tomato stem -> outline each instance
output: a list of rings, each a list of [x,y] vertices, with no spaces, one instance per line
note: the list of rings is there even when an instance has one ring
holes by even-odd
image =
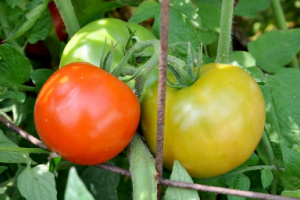
[[[71,1],[72,0],[62,0],[64,1],[58,0],[54,0],[55,3],[63,20],[70,38],[80,29],[80,27],[75,14],[74,11]]]
[[[219,63],[229,64],[229,57],[231,40],[232,22],[233,14],[233,10],[234,0],[223,0],[222,5],[221,15],[220,26],[219,41],[218,45],[216,62]]]

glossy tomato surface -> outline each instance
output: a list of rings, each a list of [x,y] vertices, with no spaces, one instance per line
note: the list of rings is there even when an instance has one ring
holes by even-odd
[[[156,39],[150,31],[140,25],[122,21],[122,20],[111,18],[107,18],[103,19],[97,20],[88,24],[79,30],[70,40],[67,44],[62,54],[60,65],[60,67],[70,63],[79,61],[88,62],[96,66],[100,65],[101,56],[105,46],[105,40],[106,44],[105,53],[107,53],[111,50],[112,44],[117,45],[114,49],[112,64],[112,68],[115,68],[120,62],[124,56],[124,52],[126,44],[130,36],[128,28],[135,32],[134,34],[138,41],[143,41],[152,40]],[[143,55],[152,55],[154,49],[148,48],[143,51]]]
[[[164,164],[166,168],[171,169],[175,159],[181,163],[193,177],[204,178],[211,177],[223,174],[235,168],[243,163],[251,156],[259,142],[263,133],[265,118],[265,105],[263,96],[259,87],[253,78],[241,68],[229,65],[219,64],[208,64],[201,66],[200,77],[192,86],[178,90],[167,87],[166,96],[164,149]],[[146,90],[143,96],[141,105],[142,109],[141,120],[141,126],[147,143],[151,150],[155,153],[156,143],[157,103],[157,83]]]
[[[37,98],[34,113],[34,118],[36,129],[41,139],[50,150],[59,154],[64,158],[74,163],[85,165],[91,165],[104,162],[112,158],[118,154],[127,146],[134,134],[138,125],[140,116],[140,107],[138,99],[128,86],[114,76],[99,68],[90,64],[84,63],[73,63],[63,67],[55,72],[47,81],[42,88]]]

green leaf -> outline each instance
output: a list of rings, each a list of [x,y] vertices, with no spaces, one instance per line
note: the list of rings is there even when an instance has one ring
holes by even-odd
[[[261,176],[262,185],[264,189],[270,186],[273,180],[273,175],[272,171],[268,169],[264,169],[263,171],[262,169]]]
[[[247,191],[249,190],[250,186],[250,181],[248,177],[246,175],[242,174],[238,174],[237,176],[234,176],[234,178],[230,177],[231,178],[227,180],[227,184],[229,185],[229,188],[242,190]],[[240,197],[228,195],[228,200],[242,200],[246,199],[244,197]]]
[[[39,91],[42,87],[48,78],[53,74],[53,70],[49,69],[36,69],[38,70],[31,71],[30,76],[33,82],[36,86],[36,90]]]
[[[284,145],[281,146],[282,149],[284,162],[285,165],[285,169],[284,173],[280,176],[281,181],[286,190],[296,190],[300,188],[300,152],[288,147]]]
[[[52,22],[51,21],[51,16],[49,10],[45,10],[42,14],[40,18],[38,18],[38,19],[34,25],[26,34],[28,37],[28,42],[32,44],[34,44],[40,40],[45,40],[48,35],[50,31]]]
[[[6,91],[1,94],[0,95],[0,99],[1,101],[7,99],[11,99],[16,100],[17,103],[24,103],[26,99],[26,94],[24,92],[14,91],[8,90]]]
[[[9,168],[5,166],[0,166],[0,174],[7,169]]]
[[[300,198],[300,190],[296,190],[292,191],[283,191],[281,194],[281,196],[291,197],[296,198]]]
[[[220,27],[221,9],[221,5],[222,4],[218,3],[222,1],[216,2],[204,0],[198,0],[195,2],[198,8],[198,13],[201,23],[201,27],[215,32],[219,32],[220,31]]]
[[[106,170],[94,167],[87,167],[83,172],[81,176],[81,178],[84,183],[87,187],[88,189],[95,198],[96,199],[100,199],[113,200],[118,199],[117,188],[119,183],[120,177],[118,174],[110,172]]]
[[[254,57],[249,53],[245,51],[235,51],[230,54],[230,60],[231,64],[236,65],[234,66],[239,66],[249,73],[255,80],[256,82],[260,84],[264,84],[266,82],[266,78],[262,71],[258,68],[256,66],[256,61]]]
[[[234,15],[238,16],[249,17],[255,17],[258,13],[259,11],[264,10],[265,10],[270,7],[271,1],[269,0],[239,0],[234,10]]]
[[[29,158],[28,159],[25,153],[15,152],[0,152],[0,162],[3,163],[27,163]],[[2,130],[0,130],[0,147],[17,147],[15,148],[19,147],[5,136]]]
[[[31,66],[29,60],[22,54],[12,46],[8,44],[4,44],[0,45],[0,85],[5,86],[15,86],[20,85],[24,83],[29,80],[30,76]]]
[[[275,155],[277,159],[276,162],[281,162],[280,166],[283,166],[282,161],[281,147],[280,146],[284,145],[297,151],[300,152],[300,109],[296,109],[300,107],[300,85],[294,83],[300,83],[300,71],[296,69],[285,68],[285,69],[280,70],[274,75],[268,77],[265,85],[261,87],[264,97],[266,104],[266,120],[265,129],[273,148]]]
[[[209,42],[216,40],[215,35],[212,35],[212,40],[206,35],[202,38],[203,34],[200,30],[200,22],[196,12],[197,10],[195,6],[190,1],[178,0],[172,0],[170,8],[169,31],[169,44],[175,44],[180,43],[180,45],[176,45],[174,49],[175,53],[178,53],[183,55],[187,55],[187,43],[190,42],[193,46],[194,49],[198,48],[201,42],[207,44],[205,39],[209,38],[208,41]],[[135,23],[139,23],[146,20],[150,18],[155,18],[154,25],[153,23],[152,30],[153,34],[158,38],[160,37],[160,16],[161,4],[154,1],[145,1],[137,8],[135,12],[132,16],[129,21]],[[181,44],[186,43],[183,45]]]
[[[92,195],[89,192],[82,181],[79,177],[74,167],[72,167],[69,172],[68,180],[64,198],[66,200],[83,200],[81,199],[88,200],[92,200],[94,199]],[[96,189],[98,189],[97,187]]]
[[[132,140],[130,147],[129,155],[130,167],[130,171],[132,176],[133,194],[133,199],[144,200],[142,199],[151,200],[155,200],[157,197],[157,187],[155,179],[156,174],[155,161],[145,144],[143,142],[141,138],[137,133]]]
[[[55,182],[54,175],[48,171],[48,167],[45,165],[39,165],[33,168],[32,169],[29,165],[22,171],[18,178],[17,185],[18,183],[18,188],[23,197],[27,198],[25,199],[36,200],[44,199],[51,200],[56,200],[57,198],[56,196],[57,194],[55,186]]]
[[[104,18],[107,11],[110,11],[119,7],[123,6],[127,3],[129,3],[129,1],[126,2],[126,3],[122,4],[118,1],[113,1],[93,0],[84,0],[86,1],[78,0],[72,0],[72,5],[74,6],[74,10],[76,14],[79,23],[81,27],[82,27],[92,21],[102,18]],[[98,5],[101,4],[101,6]]]
[[[166,191],[166,193],[164,197],[164,200],[183,200],[181,199],[190,200],[200,200],[199,196],[197,191],[193,190],[184,189],[182,188],[168,187]],[[186,182],[191,183],[193,183],[193,181],[186,170],[182,166],[179,162],[180,161],[175,160],[173,165],[173,169],[171,175],[170,180]]]
[[[248,46],[249,52],[253,55],[257,62],[257,66],[261,68],[270,73],[275,72],[282,68],[291,61],[294,56],[299,52],[300,48],[300,29],[295,29],[291,30],[281,31],[276,30],[276,31],[267,32],[259,37],[254,41],[249,43]]]
[[[42,13],[46,10],[48,3],[49,0],[37,0],[30,2],[30,3],[28,7],[31,8],[31,9],[27,11],[24,15],[22,19],[19,23],[13,30],[5,40],[6,41],[13,40],[19,37],[24,34],[31,28],[35,25],[36,21],[41,17]]]

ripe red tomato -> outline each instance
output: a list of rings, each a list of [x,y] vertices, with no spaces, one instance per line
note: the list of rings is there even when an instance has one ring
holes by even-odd
[[[56,71],[46,82],[39,93],[35,106],[34,114],[34,118],[36,129],[41,139],[50,150],[59,154],[64,158],[74,163],[85,165],[91,165],[104,162],[112,158],[121,152],[128,144],[132,138],[138,126],[140,115],[140,107],[138,99],[128,86],[117,78],[102,69],[87,63],[78,62],[69,64]]]

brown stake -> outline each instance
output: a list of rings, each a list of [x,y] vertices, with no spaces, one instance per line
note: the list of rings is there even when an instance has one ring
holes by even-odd
[[[169,0],[162,0],[161,12],[160,41],[160,47],[159,66],[159,70],[158,93],[158,98],[157,129],[156,152],[156,167],[158,174],[158,179],[162,178],[163,166],[163,153],[164,129],[165,107],[166,85],[167,57],[168,59],[168,45],[169,23]],[[161,185],[158,183],[157,194],[158,199],[161,199]]]

